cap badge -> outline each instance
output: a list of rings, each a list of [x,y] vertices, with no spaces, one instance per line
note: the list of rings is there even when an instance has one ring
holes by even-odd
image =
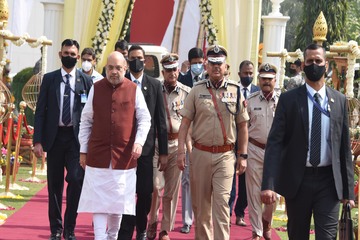
[[[175,61],[175,58],[172,56],[169,57],[169,62],[171,62]]]
[[[216,45],[214,48],[214,52],[217,53],[219,53],[220,49],[219,46]]]
[[[270,66],[268,63],[266,65],[265,63],[264,69],[265,71],[269,71],[271,67]]]

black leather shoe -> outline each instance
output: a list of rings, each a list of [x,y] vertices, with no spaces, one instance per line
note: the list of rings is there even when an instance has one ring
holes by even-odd
[[[147,240],[147,238],[146,231],[145,231],[141,233],[137,233],[136,238],[136,240]]]
[[[65,240],[76,240],[76,239],[75,235],[73,231],[69,231],[71,232],[68,232],[64,234]]]
[[[51,233],[49,240],[61,240],[61,233],[53,233],[52,235]]]
[[[190,233],[191,225],[184,224],[182,228],[180,230],[181,233],[185,233],[186,234]]]

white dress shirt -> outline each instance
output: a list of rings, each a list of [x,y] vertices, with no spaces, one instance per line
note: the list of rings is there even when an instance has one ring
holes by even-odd
[[[322,112],[321,117],[321,150],[320,163],[317,167],[322,167],[331,165],[332,160],[331,159],[332,155],[331,154],[330,123],[330,118],[325,115]],[[316,91],[307,84],[306,85],[307,90],[313,97],[316,92],[320,94],[320,104],[323,109],[327,110],[328,103],[328,99],[326,95],[326,86],[324,85],[318,92]],[[310,156],[311,131],[312,127],[312,117],[314,104],[308,96],[308,104],[309,126],[309,150],[308,150],[306,166],[308,167],[312,167],[311,163],[309,162]]]
[[[70,112],[71,120],[69,125],[66,126],[72,126],[72,120],[73,110],[74,100],[75,92],[74,94],[75,88],[76,68],[74,68],[69,74],[70,76],[69,81],[71,90],[70,91]],[[62,67],[61,69],[61,73],[63,80],[60,84],[60,109],[59,122],[59,126],[64,126],[62,119],[63,99],[64,95],[65,85],[66,80],[67,80],[65,75],[68,74]]]

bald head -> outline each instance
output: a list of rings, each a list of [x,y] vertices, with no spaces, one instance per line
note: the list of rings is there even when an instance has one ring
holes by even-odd
[[[108,56],[106,68],[106,76],[108,80],[111,84],[116,85],[122,82],[127,68],[127,63],[124,57],[120,52],[114,51]]]

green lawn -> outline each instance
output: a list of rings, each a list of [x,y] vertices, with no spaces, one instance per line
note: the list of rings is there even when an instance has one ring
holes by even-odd
[[[23,163],[19,169],[19,171],[16,177],[17,181],[15,182],[19,185],[24,187],[28,187],[29,189],[28,191],[24,190],[10,190],[10,192],[18,196],[18,195],[22,197],[22,199],[18,199],[0,198],[0,203],[9,206],[16,208],[13,210],[0,210],[0,214],[6,214],[8,217],[18,210],[34,195],[46,185],[46,183],[35,183],[18,181],[21,179],[26,179],[31,177],[31,173],[28,172],[32,169],[30,164]],[[286,228],[286,215],[284,211],[277,210],[274,215],[273,228],[282,228],[282,229]],[[287,231],[276,231],[278,235],[279,235],[281,239],[287,239]],[[42,180],[46,180],[46,176],[36,175],[36,177]],[[359,210],[355,208],[352,211],[352,215],[353,219],[356,215],[354,214]],[[314,234],[310,234],[310,240],[315,240]],[[2,177],[3,181],[0,185],[5,185],[5,176]],[[2,193],[6,190],[0,188],[0,193]],[[311,229],[314,229],[314,226],[312,224]],[[38,165],[38,170],[40,167],[40,162]]]
[[[6,206],[14,207],[14,210],[0,210],[0,214],[6,214],[8,217],[18,210],[34,195],[46,185],[46,182],[40,183],[36,183],[19,181],[22,179],[26,179],[31,177],[31,173],[28,172],[32,170],[30,165],[23,163],[20,167],[17,176],[16,174],[16,179],[15,183],[22,187],[26,187],[30,190],[11,190],[7,191],[21,197],[17,198],[4,198],[0,197],[0,203]],[[46,176],[35,175],[41,180],[46,180]],[[5,186],[5,176],[2,176],[2,181],[0,184]],[[0,189],[0,193],[5,193],[5,188]],[[11,184],[12,177],[11,175],[10,182]],[[40,168],[40,163],[37,167]]]

